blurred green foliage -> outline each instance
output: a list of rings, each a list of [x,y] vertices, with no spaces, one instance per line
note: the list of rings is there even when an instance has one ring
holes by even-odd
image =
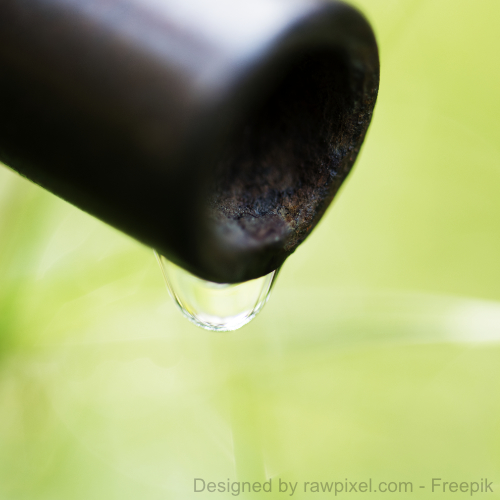
[[[5,169],[0,167],[0,500],[176,499],[206,498],[193,492],[193,477],[216,481],[261,481],[269,477],[293,481],[365,480],[410,481],[428,486],[414,495],[428,497],[431,477],[454,481],[494,480],[494,498],[500,498],[500,346],[500,132],[498,0],[459,3],[448,0],[357,0],[357,4],[373,23],[380,43],[382,70],[380,95],[370,132],[354,171],[320,226],[283,268],[271,301],[256,321],[237,333],[217,334],[199,330],[181,317],[168,297],[151,251]],[[283,498],[281,493],[259,495]]]

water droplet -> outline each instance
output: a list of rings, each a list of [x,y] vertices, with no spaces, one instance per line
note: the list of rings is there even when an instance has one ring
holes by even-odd
[[[260,278],[237,284],[220,284],[201,279],[182,268],[155,252],[156,257],[159,263],[170,294],[183,314],[192,322],[205,329],[215,331],[232,331],[240,328],[251,321],[262,309],[269,298],[271,289],[277,274],[277,270]]]

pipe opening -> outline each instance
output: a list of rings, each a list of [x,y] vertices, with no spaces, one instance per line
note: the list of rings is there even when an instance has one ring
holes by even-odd
[[[342,160],[355,145],[356,135],[355,96],[350,79],[350,69],[343,55],[330,50],[305,52],[289,69],[265,101],[236,131],[215,170],[209,200],[210,217],[220,238],[227,244],[247,248],[274,245],[289,253],[304,239],[319,219],[348,172],[343,170]]]

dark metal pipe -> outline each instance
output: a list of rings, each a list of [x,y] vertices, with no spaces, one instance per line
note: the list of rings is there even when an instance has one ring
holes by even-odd
[[[261,276],[277,268],[314,228],[351,168],[366,133],[378,92],[379,70],[377,46],[370,26],[358,11],[343,3],[316,0],[45,0],[1,0],[0,5],[0,160],[31,180],[153,248],[200,277],[219,282],[237,282]]]

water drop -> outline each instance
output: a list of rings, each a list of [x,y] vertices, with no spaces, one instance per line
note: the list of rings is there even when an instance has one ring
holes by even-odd
[[[232,331],[240,328],[251,321],[262,309],[269,298],[271,289],[277,274],[276,270],[263,277],[245,282],[234,284],[220,284],[204,280],[192,274],[155,252],[156,257],[159,263],[170,294],[185,317],[198,326],[208,330],[217,331]]]

